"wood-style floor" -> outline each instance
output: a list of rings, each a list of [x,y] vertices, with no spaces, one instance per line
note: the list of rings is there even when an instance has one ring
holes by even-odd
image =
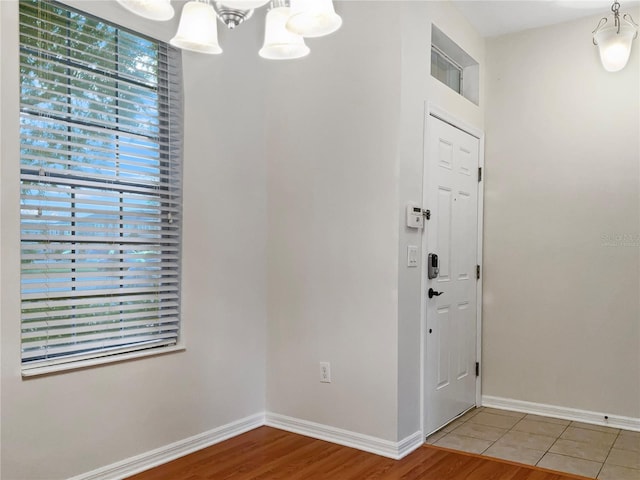
[[[396,461],[357,450],[267,427],[262,427],[134,476],[129,480],[220,480],[224,479],[247,480],[361,480],[369,479],[386,480],[572,480],[584,478],[464,453],[428,446],[420,448],[400,461]]]

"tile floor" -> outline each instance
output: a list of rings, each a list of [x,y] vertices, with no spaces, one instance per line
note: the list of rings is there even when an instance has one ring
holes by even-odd
[[[428,438],[426,442],[435,445],[508,460],[602,480],[640,480],[640,432],[635,432],[509,411],[481,407],[470,411]]]

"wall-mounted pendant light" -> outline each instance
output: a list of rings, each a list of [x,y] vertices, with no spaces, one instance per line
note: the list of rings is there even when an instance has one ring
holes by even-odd
[[[219,54],[223,51],[218,43],[217,34],[217,20],[216,13],[212,5],[207,1],[192,0],[186,3],[183,8],[178,30],[175,37],[170,40],[170,44],[179,48],[201,53],[214,54]]]
[[[613,18],[611,22],[606,16],[602,18],[593,32],[593,42],[599,49],[600,58],[604,68],[610,72],[615,72],[623,69],[626,65],[629,59],[633,41],[637,37],[638,31],[638,26],[629,14],[623,14],[621,18],[619,13],[620,3],[615,0],[611,8]]]
[[[286,25],[287,29],[305,37],[318,37],[330,34],[339,29],[342,24],[342,18],[334,12],[333,0],[291,0],[291,16]]]
[[[281,0],[272,0],[271,7],[266,16],[265,31],[265,37],[263,46],[259,52],[260,56],[267,59],[279,60],[300,58],[309,54],[310,50],[306,45],[302,36],[298,35],[287,30],[286,26],[287,22],[290,17],[290,8],[285,6],[285,2]]]
[[[117,0],[124,8],[136,14],[145,18],[157,21],[166,21],[174,17],[174,10],[170,3],[170,0]]]

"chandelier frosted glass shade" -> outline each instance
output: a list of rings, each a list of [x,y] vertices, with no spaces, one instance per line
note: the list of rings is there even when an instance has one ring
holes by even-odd
[[[183,6],[178,29],[170,44],[181,49],[206,54],[219,54],[223,52],[218,42],[218,19],[231,30],[251,18],[256,10],[270,3],[266,16],[266,22],[264,42],[258,54],[263,58],[280,60],[300,58],[309,54],[310,50],[305,43],[304,37],[319,37],[335,32],[342,24],[342,18],[336,14],[332,0],[188,0]],[[173,17],[175,12],[170,0],[116,0],[120,5],[137,15],[153,20],[164,21]]]
[[[307,37],[321,37],[332,33],[339,29],[342,24],[342,20],[340,16],[336,14],[332,0],[291,0],[291,15],[286,24],[286,28],[292,32]]]
[[[131,12],[148,19],[158,21],[166,21],[173,18],[175,12],[169,1],[171,0],[117,0],[119,4]]]
[[[298,35],[287,30],[286,25],[290,15],[290,9],[287,7],[272,8],[266,15],[265,37],[263,47],[259,50],[259,55],[266,59],[279,60],[300,58],[309,54],[310,50],[306,45],[302,36]]]
[[[594,35],[594,43],[598,46],[600,58],[603,66],[608,72],[615,72],[623,69],[626,65],[629,59],[633,40],[637,33],[637,29],[632,23],[622,20],[619,29],[614,25],[599,29]]]
[[[210,54],[221,54],[222,50],[218,42],[217,35],[217,18],[215,10],[211,4],[197,1],[190,1],[184,5],[177,33],[174,38],[170,40],[170,44],[179,48],[196,52]]]

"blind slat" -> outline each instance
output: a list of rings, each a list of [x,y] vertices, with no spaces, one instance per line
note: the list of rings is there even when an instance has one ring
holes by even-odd
[[[69,310],[92,307],[93,305],[100,304],[104,305],[107,310],[112,307],[116,303],[127,303],[156,301],[178,301],[178,296],[174,293],[160,293],[156,292],[147,295],[143,294],[125,295],[124,293],[116,297],[99,299],[87,298],[79,298],[41,299],[33,300],[29,302],[22,302],[23,312],[35,312],[50,315],[56,315],[56,312],[66,309]]]
[[[93,91],[84,91],[91,94],[94,98],[77,95],[78,90],[69,86],[64,89],[68,92],[63,94],[58,92],[44,89],[42,84],[37,96],[23,93],[22,97],[23,105],[36,106],[47,104],[52,111],[65,111],[69,117],[69,110],[78,110],[83,113],[82,118],[90,118],[95,121],[96,117],[86,114],[96,114],[114,118],[119,122],[133,122],[137,125],[155,130],[159,128],[159,112],[149,106],[145,107],[141,98],[137,104],[120,97],[114,98],[107,95],[98,95]],[[152,110],[153,113],[133,108],[141,103],[146,110]],[[70,102],[69,91],[74,91],[74,100]],[[61,110],[51,108],[50,106],[61,107]],[[125,105],[131,105],[130,109]]]
[[[148,259],[152,260],[161,259],[179,261],[179,255],[166,253],[163,248],[162,254],[154,252],[159,248],[152,250],[150,245],[132,254],[123,254],[113,253],[109,250],[105,250],[104,253],[91,253],[87,254],[78,252],[88,251],[77,247],[72,260],[81,265],[84,260],[90,261],[97,259],[103,259],[108,256],[109,260],[106,263],[132,258],[133,254],[135,258]],[[38,260],[45,256],[49,260],[69,260],[69,253],[50,253],[46,251],[42,253],[36,254],[22,253],[22,260]],[[25,271],[30,269],[30,263],[26,263],[22,266]],[[108,245],[109,248],[113,248],[113,245]],[[91,251],[94,251],[92,247]]]
[[[78,323],[78,316],[93,314],[100,314],[104,317],[135,310],[142,310],[146,307],[163,310],[179,306],[176,301],[162,301],[150,300],[144,303],[135,303],[131,304],[121,303],[111,305],[107,308],[103,305],[95,307],[88,307],[82,308],[74,307],[62,310],[26,313],[23,312],[23,327],[28,325],[28,328],[40,328],[40,323],[45,322],[45,323],[54,322],[56,326],[65,325],[69,325]],[[101,317],[92,316],[91,321],[98,321],[94,319]],[[176,315],[178,315],[178,311],[174,309]]]
[[[156,325],[149,321],[145,324],[135,325],[131,325],[115,323],[110,326],[105,324],[98,326],[85,325],[66,328],[57,328],[53,329],[49,328],[39,332],[31,332],[23,333],[23,338],[29,342],[29,347],[63,345],[69,344],[69,337],[73,335],[75,342],[82,342],[102,339],[106,336],[117,337],[120,331],[120,336],[129,335],[135,335],[155,333],[177,332],[178,328],[175,317],[173,317],[170,323]],[[35,340],[43,337],[43,335],[48,335],[47,340]]]
[[[74,186],[81,186],[98,189],[119,191],[123,189],[127,192],[136,193],[148,193],[156,195],[159,193],[171,194],[171,190],[166,190],[166,188],[171,188],[170,180],[170,176],[157,173],[158,180],[154,183],[148,176],[144,177],[136,177],[123,175],[126,171],[115,174],[109,175],[94,173],[90,173],[94,181],[79,180],[78,177],[88,174],[84,171],[90,168],[90,164],[82,164],[78,163],[75,165],[82,165],[84,170],[63,170],[52,168],[42,168],[43,175],[23,173],[22,180],[38,184],[59,184],[63,185],[70,184]],[[101,169],[100,165],[96,165],[95,169]]]
[[[97,296],[106,297],[111,297],[124,296],[132,294],[157,294],[165,292],[177,293],[179,291],[178,284],[173,285],[164,285],[153,287],[128,287],[124,288],[116,286],[115,288],[104,288],[100,290],[80,290],[57,292],[47,291],[47,299],[53,299],[85,298],[90,297],[93,299]],[[43,298],[42,293],[22,293],[23,305],[25,305],[24,301],[35,300],[39,300]]]
[[[116,58],[106,58],[101,55],[96,45],[74,39],[73,44],[80,48],[71,47],[65,35],[57,34],[53,31],[31,26],[22,29],[21,35],[22,45],[24,49],[31,52],[36,56],[46,56],[56,59],[65,59],[70,57],[79,62],[85,63],[89,68],[94,67],[97,62],[103,70],[121,74],[116,68],[109,68],[107,61],[115,66]],[[117,43],[111,42],[102,47],[110,46],[113,50],[118,49],[118,60],[125,64],[129,61],[135,62],[135,67],[142,71],[146,69],[156,69],[166,64],[157,58],[157,53],[153,58],[137,55],[134,48],[130,49],[122,48],[126,45],[127,41],[119,38]],[[63,44],[66,56],[57,56],[55,51]],[[135,81],[147,80],[153,86],[152,75],[144,79],[134,76]],[[29,24],[23,21],[23,25]],[[27,20],[28,16],[22,19]]]
[[[120,139],[136,139],[145,142],[150,142],[148,135],[138,134],[114,129],[116,128],[106,129],[102,126],[92,125],[88,123],[76,123],[59,118],[53,119],[45,116],[41,116],[25,109],[21,111],[21,119],[23,124],[27,123],[32,126],[32,130],[38,130],[39,127],[33,127],[33,123],[50,124],[59,127],[56,131],[60,134],[65,134],[73,135],[74,130],[81,130],[95,133],[97,141],[101,139],[100,135],[112,135],[116,133]],[[165,148],[169,148],[173,145],[180,144],[180,137],[176,136],[174,131],[174,137],[158,138],[154,138],[153,143]],[[46,127],[41,130],[46,131]]]
[[[38,346],[34,348],[23,348],[23,361],[32,360],[36,358],[58,357],[62,355],[71,355],[84,352],[88,350],[101,350],[112,347],[123,347],[121,346],[133,347],[136,343],[141,345],[147,342],[154,342],[171,339],[170,344],[175,344],[178,336],[177,333],[171,332],[164,335],[143,335],[137,336],[133,335],[119,338],[107,338],[103,340],[90,342],[79,342],[74,344],[50,346]]]
[[[72,64],[76,69],[81,68],[92,73],[107,75],[112,74],[120,81],[129,82],[138,85],[154,86],[153,81],[149,81],[151,76],[147,77],[141,77],[130,72],[136,70],[126,65],[127,55],[123,55],[118,64],[121,68],[119,69],[109,67],[107,63],[112,63],[116,60],[103,56],[92,55],[89,51],[82,51],[69,46],[68,44],[64,46],[65,56],[55,52],[56,48],[61,46],[53,42],[49,42],[45,39],[51,36],[51,30],[43,29],[35,31],[41,34],[40,38],[21,33],[21,49],[27,52],[33,57],[43,60],[54,61],[64,59],[64,65]],[[28,42],[29,38],[41,43],[41,47]],[[130,60],[135,60],[135,57],[128,56]],[[104,49],[101,53],[108,53]],[[49,43],[49,49],[45,46]]]
[[[25,145],[25,151],[36,151],[54,154],[47,156],[52,164],[58,162],[62,164],[71,161],[69,157],[77,157],[79,153],[83,153],[83,158],[89,158],[99,162],[96,167],[115,165],[120,167],[125,166],[130,168],[146,169],[150,169],[167,166],[152,147],[158,144],[150,145],[144,145],[126,142],[125,137],[109,132],[109,137],[103,137],[98,140],[88,135],[82,135],[67,131],[63,132],[42,128],[37,128],[38,134],[42,136],[39,144]],[[48,135],[54,135],[58,137],[53,141],[47,142],[46,146],[42,145],[43,139]],[[32,159],[39,160],[40,155]],[[118,149],[114,153],[114,146]],[[78,161],[77,165],[84,165]],[[144,155],[147,151],[150,155]]]
[[[144,304],[120,304],[112,306],[111,309],[106,309],[102,306],[98,307],[79,309],[77,308],[60,312],[56,312],[59,316],[48,315],[44,317],[40,314],[44,312],[34,313],[28,316],[28,322],[23,323],[23,330],[39,330],[48,327],[58,327],[83,324],[94,324],[102,322],[107,322],[122,321],[125,317],[120,316],[131,312],[133,316],[129,321],[141,321],[135,317],[135,313],[140,311],[143,316],[145,312],[157,312],[159,317],[169,315],[173,315],[177,317],[179,313],[177,309],[178,305],[176,302],[158,302],[152,301]],[[144,324],[151,323],[145,320]],[[161,321],[160,317],[157,321]]]
[[[109,192],[103,191],[97,192],[100,196],[116,198],[122,201],[121,207],[125,213],[130,215],[134,212],[147,213],[152,212],[157,215],[159,206],[147,205],[132,202],[137,198],[124,195],[109,195]],[[48,198],[36,195],[21,195],[22,204],[21,207],[23,211],[28,209],[41,207],[43,211],[55,210],[57,204],[64,203],[64,199],[57,199],[53,197]],[[180,202],[179,198],[168,197],[159,199],[169,204],[163,207],[163,212],[174,213],[180,213]],[[83,205],[89,205],[113,208],[118,203],[113,201],[101,201],[84,198],[80,199],[75,199],[75,203]],[[95,210],[88,209],[88,213],[105,213],[107,209],[100,209],[96,208]],[[130,203],[123,203],[127,201],[128,199]],[[68,207],[70,212],[72,207]],[[173,203],[175,206],[169,206]]]
[[[107,260],[98,262],[93,261],[85,262],[75,262],[75,255],[67,255],[68,259],[64,259],[64,261],[49,261],[32,265],[25,265],[22,270],[25,275],[40,275],[44,273],[50,278],[57,276],[70,275],[66,270],[74,269],[75,274],[94,275],[104,271],[115,271],[130,268],[139,268],[143,269],[152,268],[156,269],[161,268],[169,268],[175,265],[175,261],[166,260],[163,256],[158,256],[158,260],[146,259],[131,259],[131,256],[121,256],[125,260],[119,261],[111,261]],[[61,269],[66,271],[60,273]]]
[[[175,339],[157,339],[151,341],[122,346],[107,347],[96,350],[90,350],[79,353],[69,354],[62,358],[40,358],[23,360],[23,366],[22,370],[28,374],[36,369],[43,367],[51,367],[57,365],[79,361],[95,359],[113,356],[120,354],[124,355],[130,353],[143,350],[149,350],[174,345],[176,343]]]

